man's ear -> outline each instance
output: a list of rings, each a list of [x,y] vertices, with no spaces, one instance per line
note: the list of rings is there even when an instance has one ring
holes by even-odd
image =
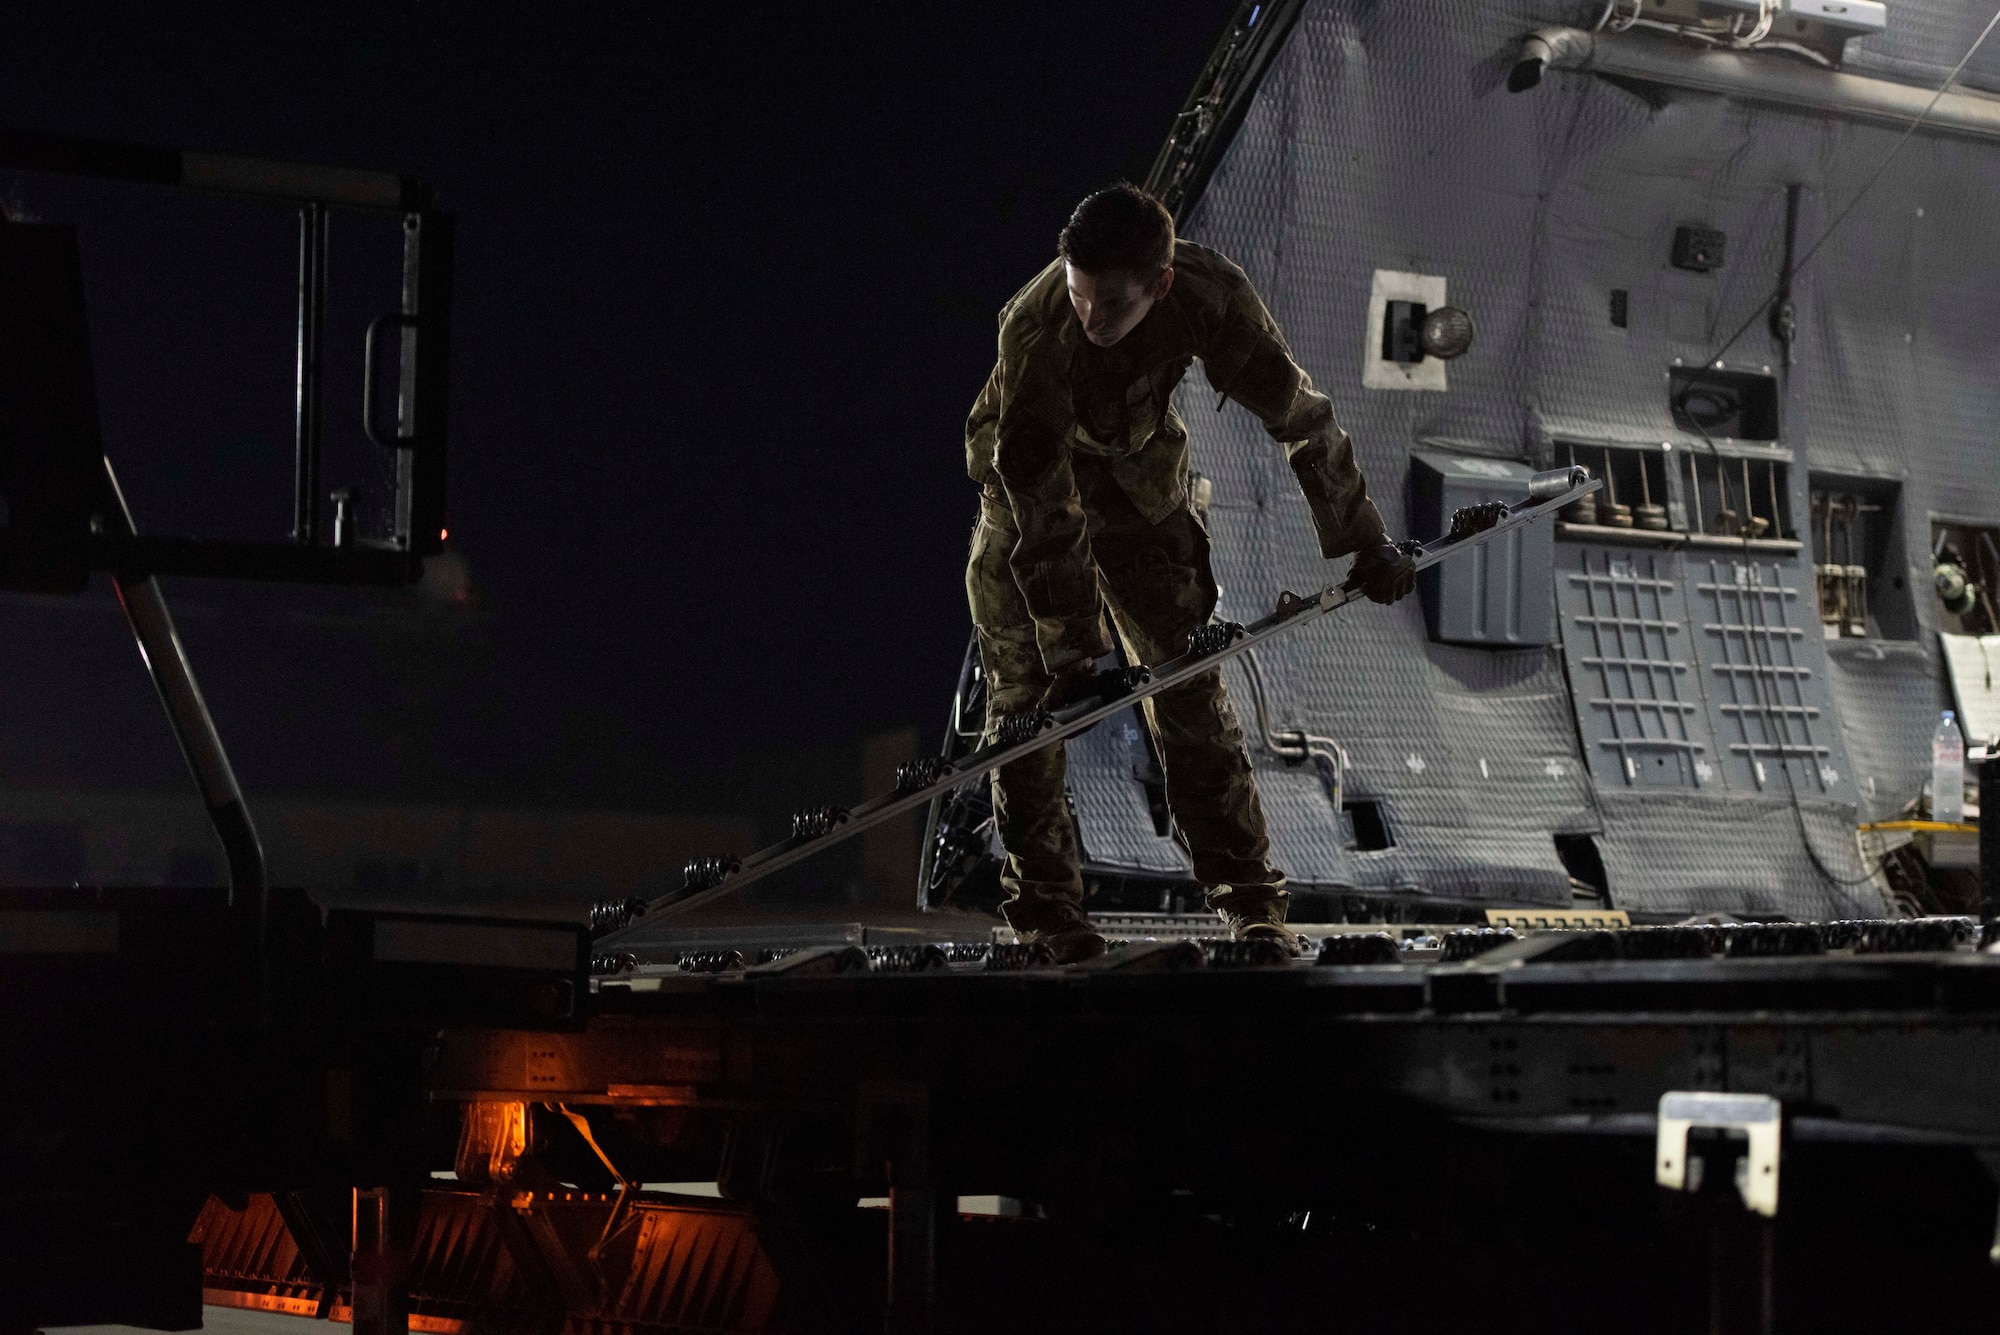
[[[1164,299],[1172,289],[1176,270],[1170,265],[1161,272],[1153,282],[1150,294],[1152,300],[1157,301]]]

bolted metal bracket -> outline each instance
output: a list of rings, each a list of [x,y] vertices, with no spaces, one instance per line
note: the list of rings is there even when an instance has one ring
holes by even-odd
[[[1659,1106],[1656,1157],[1656,1183],[1672,1190],[1693,1190],[1699,1187],[1699,1173],[1689,1173],[1688,1140],[1692,1127],[1716,1128],[1743,1134],[1749,1143],[1746,1156],[1738,1164],[1736,1185],[1747,1209],[1771,1218],[1777,1213],[1781,1112],[1780,1101],[1767,1095],[1689,1091],[1673,1091],[1662,1095]]]
[[[512,1181],[517,1167],[530,1153],[533,1143],[527,1104],[514,1101],[482,1101],[465,1104],[460,1138],[454,1160],[456,1179],[471,1185],[505,1185]]]

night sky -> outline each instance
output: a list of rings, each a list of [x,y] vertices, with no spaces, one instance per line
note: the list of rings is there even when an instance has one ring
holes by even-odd
[[[313,757],[257,768],[273,745],[293,664],[267,650],[256,673],[198,661],[251,789],[319,786],[506,800],[720,811],[754,806],[786,754],[846,755],[864,734],[910,724],[935,741],[968,630],[961,571],[976,495],[963,473],[962,418],[992,361],[996,307],[1052,256],[1055,234],[1078,197],[1121,175],[1141,179],[1232,8],[1225,0],[1016,3],[986,6],[495,6],[353,3],[336,6],[36,7],[11,14],[0,50],[0,123],[24,129],[410,171],[429,178],[460,223],[449,526],[479,592],[486,671],[473,682],[381,703],[432,718],[396,759],[324,745],[326,784],[313,783]],[[81,224],[107,444],[147,528],[280,536],[288,526],[294,222],[284,207],[192,201],[160,191],[80,189],[42,176],[0,174],[0,195],[22,215]],[[393,228],[340,222],[334,239],[329,451],[375,469],[354,425],[361,325],[393,298]],[[269,611],[322,596],[273,586],[229,594],[179,584],[173,597]],[[362,673],[344,697],[366,709],[376,684]]]

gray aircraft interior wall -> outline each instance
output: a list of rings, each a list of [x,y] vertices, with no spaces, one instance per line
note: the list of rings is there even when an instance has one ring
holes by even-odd
[[[1567,904],[1572,893],[1552,835],[1593,834],[1615,906],[1650,913],[1737,909],[1825,918],[1882,913],[1850,834],[1854,821],[1892,815],[1920,790],[1942,692],[1926,546],[1931,517],[2000,523],[1992,434],[1999,419],[2000,146],[1920,131],[1793,286],[1799,325],[1791,365],[1761,319],[1723,359],[1730,367],[1779,375],[1781,428],[1777,442],[1707,442],[1673,424],[1668,370],[1698,364],[1772,291],[1782,266],[1788,186],[1801,186],[1797,247],[1803,251],[1889,154],[1898,130],[1564,70],[1515,95],[1504,84],[1522,36],[1550,23],[1589,27],[1600,5],[1454,0],[1317,0],[1288,36],[1182,231],[1241,263],[1349,431],[1391,531],[1405,534],[1411,450],[1593,466],[1592,445],[1640,446],[1685,469],[1687,455],[1784,464],[1791,526],[1803,538],[1813,473],[1897,482],[1917,639],[1821,640],[1809,543],[1802,553],[1557,540],[1558,647],[1496,651],[1430,643],[1418,599],[1342,613],[1259,652],[1273,724],[1331,737],[1349,754],[1348,796],[1379,802],[1395,846],[1363,853],[1316,771],[1286,766],[1257,742],[1244,671],[1227,671],[1255,756],[1278,862],[1299,886],[1504,903]],[[1323,587],[1340,568],[1317,557],[1309,520],[1278,444],[1191,376],[1178,401],[1214,496],[1208,514],[1224,617],[1248,621],[1266,612],[1279,590]],[[1447,366],[1445,390],[1363,388],[1372,286],[1379,271],[1429,276],[1478,322],[1474,350]],[[1080,828],[1093,864],[1184,873],[1185,857],[1154,829],[1133,774],[1130,740],[1107,728],[1070,747]],[[1891,0],[1887,34],[1850,45],[1847,70],[1917,83],[1941,79],[1990,16],[1955,0]],[[1676,226],[1718,227],[1729,236],[1725,265],[1704,275],[1668,265]],[[1967,70],[1970,86],[2000,89],[2000,42]],[[1629,293],[1626,328],[1609,319],[1611,290]]]

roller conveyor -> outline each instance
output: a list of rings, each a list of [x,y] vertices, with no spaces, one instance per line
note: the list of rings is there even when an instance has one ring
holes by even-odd
[[[1105,1266],[1150,1267],[1182,1323],[1130,1328],[1206,1330],[1239,1299],[1199,1255],[1227,1254],[1266,1279],[1274,1329],[1311,1329],[1320,1288],[1296,1274],[1371,1268],[1406,1285],[1404,1316],[1459,1320],[1479,1305],[1446,1280],[1500,1265],[1540,1275],[1538,1297],[1508,1310],[1537,1329],[1583,1329],[1643,1298],[1637,1329],[1699,1329],[1678,1297],[1747,1266],[1787,1312],[1821,1313],[1829,1291],[1800,1279],[1832,1250],[1866,1244],[1905,1269],[1859,1268],[1836,1286],[1845,1315],[1878,1313],[1915,1281],[1937,1312],[1990,1311],[1995,1188],[1985,1167],[2000,1148],[2000,962],[1968,919],[1421,935],[1337,932],[1303,961],[1272,959],[1232,942],[1135,941],[1086,966],[1048,967],[1031,947],[943,942],[703,949],[593,978],[581,925],[318,910],[276,893],[269,922],[273,985],[259,1007],[252,922],[218,896],[10,891],[0,909],[11,1135],[0,1211],[6,1324],[187,1324],[205,1301],[302,1315],[390,1313],[370,1330],[558,1327],[575,1331],[728,1330],[1063,1328],[1066,1310],[1107,1329],[1107,1286],[1078,1278],[1071,1307],[1000,1272],[1083,1249]],[[1759,1213],[1733,1185],[1755,1115],[1774,1127],[1775,1211]],[[1659,1185],[1668,1099],[1719,1121],[1686,1129],[1681,1187]],[[732,1250],[714,1291],[676,1281],[692,1235]]]

